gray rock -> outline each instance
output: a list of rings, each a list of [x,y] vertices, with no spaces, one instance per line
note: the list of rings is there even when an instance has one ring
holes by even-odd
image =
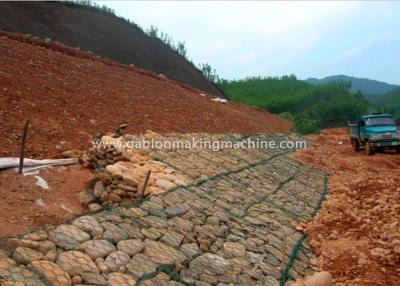
[[[143,254],[147,256],[151,260],[155,263],[161,265],[170,265],[176,263],[176,262],[181,263],[185,261],[186,257],[184,253],[172,247],[166,245],[160,242],[154,241],[147,238],[144,243],[145,247]]]
[[[82,273],[81,276],[84,283],[85,281],[85,284],[96,285],[107,285],[107,282],[105,278],[101,275],[97,273],[92,273],[88,272],[90,273]]]
[[[97,181],[93,189],[93,194],[96,198],[100,198],[101,196],[106,190],[102,182],[101,181]]]
[[[67,250],[78,250],[82,249],[82,246],[76,240],[71,237],[60,232],[55,231],[51,231],[49,234],[49,239],[56,245]]]
[[[108,241],[106,240],[92,240],[85,242],[81,245],[86,254],[88,254],[92,259],[101,258],[108,256],[108,255],[116,250],[115,246]]]
[[[120,228],[116,227],[109,229],[104,232],[103,237],[108,240],[114,243],[117,243],[122,240],[126,240],[130,238],[129,237],[128,233],[124,230]]]
[[[83,273],[101,273],[91,258],[86,254],[82,252],[78,251],[67,251],[60,254],[57,259],[57,264],[72,277],[72,276],[76,275],[80,275]]]
[[[123,252],[130,256],[133,256],[139,253],[144,249],[144,245],[143,242],[137,239],[132,239],[128,240],[123,240],[119,242],[118,241],[117,248],[118,250]]]
[[[183,235],[171,230],[169,230],[161,237],[160,241],[170,246],[175,247],[179,247],[184,237]]]
[[[77,199],[80,204],[84,206],[88,206],[90,204],[95,202],[96,201],[96,197],[91,193],[89,191],[85,190],[86,191],[82,191],[78,193],[77,194]]]
[[[122,266],[126,266],[129,263],[130,259],[129,255],[121,251],[117,251],[113,252],[106,258],[104,263],[105,263],[110,271],[114,272],[118,272]]]
[[[97,203],[92,203],[88,205],[88,207],[89,211],[94,212],[96,212],[102,209],[103,208],[102,205],[101,205]]]
[[[190,262],[189,270],[191,270],[194,274],[198,276],[204,273],[212,275],[222,275],[230,269],[230,265],[229,261],[225,259],[220,256],[210,253],[206,253],[199,256]]]
[[[150,260],[149,258],[142,254],[136,254],[128,264],[127,267],[127,273],[133,274],[137,279],[139,279],[146,275],[149,275],[153,273],[157,270],[158,265]]]
[[[97,221],[95,217],[91,216],[84,216],[77,218],[72,224],[80,229],[89,233],[93,236],[95,237],[100,235],[103,233],[103,229],[99,222]]]
[[[180,249],[189,259],[193,259],[192,258],[201,254],[201,251],[198,246],[197,243],[186,243],[188,244],[183,244]]]

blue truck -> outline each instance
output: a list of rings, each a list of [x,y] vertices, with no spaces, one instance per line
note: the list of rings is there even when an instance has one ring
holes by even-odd
[[[396,149],[397,153],[400,153],[400,132],[397,128],[397,123],[390,114],[374,113],[368,115],[358,116],[355,123],[348,123],[349,134],[353,150],[355,152],[359,151],[361,147],[363,147],[367,155],[371,155],[376,149],[392,148]]]

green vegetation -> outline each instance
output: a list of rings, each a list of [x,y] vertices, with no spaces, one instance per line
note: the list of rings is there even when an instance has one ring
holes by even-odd
[[[187,56],[187,48],[185,47],[185,43],[184,41],[175,43],[171,36],[161,31],[156,27],[155,26],[151,26],[146,32],[147,35],[153,38],[159,39],[160,40],[170,48],[177,53],[186,59],[189,60]]]
[[[235,81],[219,80],[218,85],[225,93],[230,100],[265,109],[271,112],[279,114],[284,117],[293,122],[295,131],[305,134],[318,132],[320,128],[334,127],[345,125],[346,121],[353,118],[358,114],[367,112],[367,104],[360,93],[351,92],[351,85],[349,82],[335,81],[324,84],[312,85],[297,79],[294,75],[281,77],[269,78],[254,77]]]
[[[197,68],[201,71],[204,76],[211,82],[215,84],[217,84],[221,81],[217,73],[215,68],[211,68],[213,67],[209,64],[207,63],[201,63],[203,64],[199,64]]]
[[[356,92],[359,90],[364,96],[368,100],[370,101],[377,97],[386,93],[400,86],[378,81],[364,78],[359,78],[350,76],[342,75],[335,75],[333,76],[329,76],[321,79],[311,78],[305,80],[309,83],[314,84],[320,84],[327,83],[333,81],[342,81],[351,82],[351,91]]]
[[[393,115],[397,118],[395,119],[400,119],[400,87],[399,87],[381,96],[377,97],[372,101],[372,105],[374,109],[380,112],[388,113]]]
[[[64,1],[60,1],[65,4],[66,4],[82,6],[90,8],[96,10],[108,13],[115,15],[115,11],[112,9],[104,5],[100,5],[95,2],[88,0],[66,0]]]
[[[132,21],[126,18],[119,16],[117,16],[114,10],[104,5],[100,5],[95,2],[88,0],[65,0],[60,2],[65,5],[74,6],[81,6],[90,9],[110,14],[138,28],[151,37],[159,40],[171,49],[183,57],[190,62],[195,66],[187,57],[187,49],[184,41],[175,43],[171,36],[159,30],[157,27],[151,26],[148,30],[144,31],[139,25]]]

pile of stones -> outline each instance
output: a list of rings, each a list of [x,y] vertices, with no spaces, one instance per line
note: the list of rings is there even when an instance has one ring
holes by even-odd
[[[92,211],[96,211],[107,205],[115,205],[130,206],[144,196],[155,195],[175,188],[179,186],[186,186],[193,183],[192,179],[182,173],[162,162],[154,160],[148,155],[149,150],[139,150],[123,148],[108,147],[104,152],[99,148],[91,148],[88,153],[92,152],[97,160],[92,159],[93,165],[99,167],[87,190],[78,193],[78,199],[82,205],[86,206]],[[115,138],[103,136],[102,141],[110,143],[114,140],[116,146],[122,146],[121,142],[121,138]],[[148,174],[149,179],[145,187],[144,185]],[[97,159],[108,156],[108,158],[98,160]]]

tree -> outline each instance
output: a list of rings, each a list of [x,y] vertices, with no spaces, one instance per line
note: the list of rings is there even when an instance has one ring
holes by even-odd
[[[185,42],[184,41],[182,42],[178,42],[176,47],[176,51],[182,56],[186,58],[187,54],[187,50],[185,46]]]
[[[200,63],[198,67],[205,77],[210,81],[214,83],[216,83],[219,81],[219,77],[217,74],[216,69],[212,68],[210,64],[206,63],[202,63],[201,65]]]
[[[149,29],[146,32],[148,36],[149,34],[149,36],[154,38],[158,38],[158,28],[152,25],[151,25]]]

